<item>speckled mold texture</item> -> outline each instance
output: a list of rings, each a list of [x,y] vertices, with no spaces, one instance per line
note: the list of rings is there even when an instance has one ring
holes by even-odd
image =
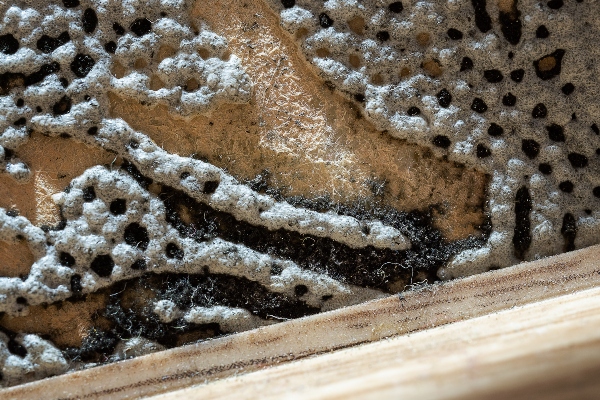
[[[599,3],[593,0],[534,2],[502,0],[441,1],[265,0],[327,88],[346,97],[382,133],[423,147],[432,155],[489,176],[484,222],[475,235],[449,241],[431,221],[431,209],[407,211],[380,204],[369,207],[301,196],[287,197],[267,183],[268,171],[248,182],[204,160],[172,154],[123,120],[110,115],[111,96],[132,99],[148,107],[162,107],[186,121],[199,114],[209,114],[220,105],[251,103],[254,85],[241,60],[230,50],[227,40],[193,15],[192,0],[65,0],[53,2],[26,0],[0,4],[0,171],[21,184],[33,178],[29,167],[18,154],[34,133],[76,141],[115,155],[112,163],[89,167],[51,200],[60,208],[59,224],[37,226],[16,211],[0,208],[0,242],[26,245],[34,259],[28,274],[0,277],[0,384],[7,386],[209,338],[350,305],[402,290],[414,283],[451,279],[600,243],[600,107],[596,95],[600,90],[597,41],[600,37]],[[29,322],[55,312],[56,320],[69,320],[79,305],[89,313],[73,320],[76,339],[57,335],[53,324],[37,328]],[[371,181],[373,196],[381,196],[386,182]]]

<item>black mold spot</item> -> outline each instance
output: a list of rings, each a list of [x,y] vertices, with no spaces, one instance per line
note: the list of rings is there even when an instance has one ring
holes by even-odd
[[[20,296],[16,298],[16,303],[20,305],[24,305],[24,306],[28,304],[27,298]]]
[[[365,102],[365,95],[361,93],[356,93],[358,94],[354,94],[354,99],[358,102],[362,103]]]
[[[106,254],[102,255],[97,255],[91,263],[90,267],[98,276],[103,277],[109,277],[111,274],[115,264],[111,256]]]
[[[92,361],[104,361],[106,357],[106,354],[112,354],[119,340],[113,332],[109,332],[96,328],[91,328],[82,341],[81,348],[67,348],[65,351],[66,355],[72,360],[79,360],[87,362]]]
[[[537,157],[539,153],[540,149],[540,146],[538,142],[532,139],[526,139],[522,140],[522,145],[521,149],[529,159],[533,159]]]
[[[319,16],[319,22],[320,26],[324,28],[328,28],[332,26],[334,21],[325,13],[321,13]]]
[[[499,21],[501,25],[501,30],[505,39],[510,43],[514,45],[518,44],[520,40],[522,33],[522,24],[520,18],[521,13],[516,6],[517,1],[515,0],[511,12],[499,12]]]
[[[515,96],[510,92],[505,95],[504,95],[502,99],[502,103],[503,105],[511,107],[515,105],[517,100],[516,96]]]
[[[60,264],[67,267],[71,267],[74,266],[76,261],[72,255],[66,252],[60,252],[59,256],[59,260]]]
[[[488,13],[486,9],[486,0],[471,0],[472,5],[474,9],[475,15],[475,23],[478,29],[483,33],[488,32],[491,28],[491,18]]]
[[[109,41],[111,42],[107,42],[104,47],[106,52],[111,53],[109,54],[114,54],[116,50],[117,46],[117,44],[113,41]]]
[[[563,0],[551,0],[547,2],[548,7],[555,10],[559,9],[564,5]]]
[[[452,96],[449,91],[445,88],[444,88],[439,92],[437,93],[438,105],[439,103],[440,107],[446,108],[450,105],[452,100]]]
[[[87,133],[90,135],[96,135],[98,131],[98,128],[95,126],[88,128]]]
[[[592,131],[597,135],[600,135],[600,129],[596,123],[593,123],[591,126]]]
[[[69,84],[67,79],[63,77],[62,76],[59,80],[60,83],[63,88],[67,88]]]
[[[88,55],[78,53],[75,57],[73,61],[71,62],[70,67],[72,71],[77,77],[82,78],[88,75],[88,74],[92,69],[95,64],[94,59]]]
[[[550,164],[545,163],[541,163],[538,168],[541,173],[545,175],[548,175],[552,173],[552,168]]]
[[[463,37],[463,33],[460,31],[454,28],[450,28],[447,32],[448,37],[453,40],[461,40]]]
[[[19,48],[19,44],[18,40],[14,38],[15,37],[11,34],[0,35],[0,52],[4,53],[5,54],[13,54],[17,52]]]
[[[280,275],[283,271],[283,269],[280,265],[276,264],[274,264],[271,266],[270,273],[271,275],[275,275],[276,276]]]
[[[376,38],[381,41],[386,41],[390,39],[390,35],[388,31],[380,31],[376,33]]]
[[[182,172],[180,175],[180,179],[183,180],[184,180],[190,176],[190,173],[188,172]]]
[[[571,213],[566,213],[563,218],[563,223],[561,229],[561,234],[565,240],[565,244],[564,249],[566,252],[575,250],[575,240],[578,230],[575,218]]]
[[[144,251],[147,249],[149,242],[148,232],[146,228],[142,226],[137,223],[131,223],[125,228],[124,233],[124,237],[125,243],[133,247],[139,248],[140,250]]]
[[[503,80],[503,76],[501,72],[499,70],[495,69],[491,69],[489,70],[485,70],[484,73],[484,77],[488,82],[493,83],[497,83],[502,81]]]
[[[130,26],[130,30],[134,33],[139,37],[143,36],[151,32],[152,26],[151,21],[145,18],[139,18],[134,21]]]
[[[295,0],[281,0],[281,2],[284,8],[291,8],[295,6]]]
[[[541,25],[537,28],[536,33],[536,37],[539,38],[547,38],[549,35],[550,34],[548,30],[545,25]]]
[[[515,250],[515,256],[522,261],[525,253],[530,246],[531,242],[530,223],[530,215],[532,208],[532,201],[528,188],[524,186],[517,191],[515,199],[515,226],[514,230],[513,243]]]
[[[78,0],[63,0],[63,3],[66,8],[72,8],[76,7],[80,5],[80,1]]]
[[[468,57],[464,56],[461,62],[460,72],[473,69],[474,65],[472,59]]]
[[[553,78],[559,75],[561,71],[561,67],[562,59],[566,51],[562,49],[558,49],[550,54],[544,56],[537,60],[533,62],[536,74],[540,79],[544,80],[548,80]],[[553,68],[547,68],[548,59],[552,63],[552,58],[554,63]],[[542,69],[540,69],[540,64],[542,64]]]
[[[39,50],[45,53],[51,53],[57,48],[67,43],[71,40],[69,33],[66,31],[62,33],[56,38],[53,38],[47,35],[43,35],[37,42],[36,45]]]
[[[597,186],[593,188],[592,192],[594,196],[594,197],[599,198],[600,198],[600,186]]]
[[[495,123],[491,123],[487,131],[490,136],[499,136],[503,134],[504,130],[501,126]]]
[[[572,182],[567,180],[559,183],[559,189],[563,192],[567,193],[571,193],[573,191],[574,187],[573,183]]]
[[[558,142],[564,142],[565,140],[564,129],[562,126],[553,123],[549,126],[545,127],[548,133],[548,137],[552,140]]]
[[[217,181],[207,181],[206,183],[205,181],[204,187],[202,192],[205,194],[212,194],[215,192],[219,185],[219,182]]]
[[[450,140],[447,136],[442,135],[438,135],[433,138],[432,142],[435,146],[446,149],[447,148],[451,145],[451,141]]]
[[[478,158],[485,158],[490,156],[491,154],[491,150],[482,144],[478,144],[476,150],[476,154]]]
[[[403,11],[403,4],[399,1],[398,1],[390,4],[389,4],[388,8],[391,12],[395,13],[399,13]]]
[[[121,215],[125,213],[127,209],[126,208],[126,200],[124,199],[114,199],[110,204],[109,208],[110,212],[114,215]]]
[[[148,189],[148,187],[153,181],[152,179],[144,176],[141,173],[134,164],[129,162],[128,160],[124,160],[121,166],[122,169],[124,170],[138,182],[144,189]]]
[[[90,202],[96,199],[96,195],[95,190],[93,186],[88,186],[83,189],[83,195],[82,197],[85,202]]]
[[[546,117],[548,112],[546,106],[542,103],[537,103],[539,104],[535,105],[532,111],[532,117],[535,118],[544,118]]]
[[[174,258],[180,260],[184,259],[184,251],[177,246],[177,245],[173,243],[169,243],[166,247],[166,256],[169,258]]]
[[[58,102],[53,105],[53,113],[55,116],[58,115],[63,115],[69,112],[71,108],[71,100],[68,96],[63,96]]]
[[[415,116],[420,114],[420,109],[418,107],[412,106],[414,107],[410,107],[407,111],[407,114],[410,116]]]
[[[298,285],[296,285],[294,289],[294,292],[297,297],[300,297],[306,294],[309,290],[307,286],[302,284]]]
[[[73,274],[75,275],[72,275],[70,280],[71,292],[76,295],[81,294],[82,290],[81,280],[81,276],[77,274]]]
[[[96,13],[92,8],[88,8],[84,11],[82,20],[84,31],[87,33],[93,33],[97,26],[98,20]]]
[[[26,119],[23,117],[22,117],[18,119],[13,123],[13,125],[18,126],[22,126],[26,124]]]
[[[28,353],[25,347],[17,342],[12,338],[8,341],[7,346],[7,348],[11,354],[13,354],[22,358],[26,357]]]
[[[147,265],[146,261],[142,259],[138,259],[131,265],[131,269],[136,270],[145,270],[147,269]]]
[[[488,108],[487,104],[485,103],[483,99],[479,98],[474,98],[473,103],[472,101],[471,109],[479,113],[484,113]]]
[[[587,166],[588,164],[588,160],[586,156],[582,154],[573,152],[568,154],[568,159],[571,164],[573,168],[583,168]]]
[[[513,70],[510,74],[511,79],[515,82],[519,83],[523,80],[524,74],[525,73],[524,69],[516,69],[518,70]]]
[[[114,22],[112,27],[114,31],[117,35],[122,35],[126,32],[125,31],[124,27],[119,24],[118,22]]]
[[[16,106],[19,107],[23,107],[24,105],[24,100],[21,98],[19,98],[16,102]]]

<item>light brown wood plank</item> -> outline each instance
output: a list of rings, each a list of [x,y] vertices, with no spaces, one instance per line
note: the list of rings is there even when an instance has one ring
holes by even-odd
[[[226,337],[36,382],[0,391],[1,398],[129,398],[160,393],[214,380],[296,359],[431,328],[583,290],[600,285],[600,245],[582,250],[442,284],[434,285],[399,296],[395,296],[302,319],[294,320]]]

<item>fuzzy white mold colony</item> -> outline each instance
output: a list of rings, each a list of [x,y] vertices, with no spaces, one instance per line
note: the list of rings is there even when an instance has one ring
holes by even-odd
[[[600,242],[600,103],[596,95],[600,90],[600,47],[595,45],[600,37],[599,5],[595,0],[561,1],[455,1],[330,0],[323,2],[304,0],[270,0],[273,7],[281,12],[281,25],[291,33],[303,32],[302,50],[323,77],[356,101],[363,102],[366,115],[380,128],[394,136],[430,147],[440,156],[475,167],[491,175],[487,211],[491,217],[492,231],[486,246],[459,253],[449,265],[438,272],[439,277],[446,279],[550,255]]]

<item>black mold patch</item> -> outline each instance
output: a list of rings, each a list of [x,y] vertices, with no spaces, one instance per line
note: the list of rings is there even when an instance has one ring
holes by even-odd
[[[106,254],[104,255],[100,255],[96,256],[92,262],[91,261],[90,267],[98,276],[103,277],[109,277],[111,274],[115,264],[111,256]]]
[[[147,249],[149,243],[149,239],[147,229],[137,223],[131,223],[125,228],[124,233],[124,239],[127,244],[133,247],[135,247],[143,251]]]
[[[114,199],[110,204],[109,208],[110,212],[114,215],[121,215],[125,213],[127,209],[126,206],[126,200],[124,199]]]
[[[71,40],[69,33],[66,31],[61,33],[57,38],[53,38],[47,35],[42,35],[38,40],[36,44],[37,48],[41,51],[45,53],[51,53],[57,48],[67,43]]]
[[[567,157],[573,168],[583,168],[587,166],[588,164],[588,158],[584,155],[579,153],[571,152],[573,153],[569,153]]]
[[[88,75],[88,74],[92,69],[95,64],[94,59],[88,55],[83,54],[79,53],[75,57],[73,61],[71,62],[70,67],[72,71],[77,77],[82,78]]]
[[[145,18],[139,18],[141,19],[137,19],[131,24],[130,29],[133,32],[139,37],[143,36],[151,32],[152,26],[152,22]]]
[[[83,195],[82,197],[85,202],[90,202],[96,199],[96,195],[95,190],[93,186],[89,186],[83,189]]]
[[[531,237],[531,230],[530,215],[532,208],[532,200],[528,188],[524,186],[517,191],[515,199],[515,226],[514,230],[513,243],[515,251],[515,255],[518,259],[523,260],[525,253],[530,246],[532,238]]]
[[[536,74],[540,79],[544,80],[548,80],[553,78],[559,75],[561,71],[561,67],[562,59],[566,51],[562,49],[558,49],[550,54],[544,56],[537,60],[533,62]],[[554,61],[554,65],[551,69],[544,68],[542,70],[540,65],[542,62],[546,63],[551,57]]]
[[[577,226],[576,221],[574,217],[571,213],[566,213],[563,218],[563,221],[561,229],[561,233],[565,241],[564,251],[566,252],[575,250],[575,244],[574,244],[577,233]]]
[[[150,178],[146,177],[138,170],[136,166],[127,160],[124,160],[121,166],[121,168],[125,171],[145,189],[148,189],[148,186],[154,181]]]
[[[491,18],[486,9],[486,0],[471,0],[472,5],[474,9],[475,15],[475,23],[478,29],[483,33],[488,32],[492,26],[492,22]]]
[[[520,19],[521,12],[516,8],[517,0],[515,0],[511,11],[507,13],[508,12],[499,12],[499,21],[501,26],[501,30],[504,37],[508,42],[514,45],[518,44],[522,35],[522,23]]]
[[[449,91],[445,88],[438,92],[436,96],[438,100],[438,105],[439,103],[440,107],[446,108],[450,106],[452,100],[452,96]]]
[[[328,28],[332,26],[334,21],[325,13],[321,13],[319,16],[319,25],[324,28]]]
[[[97,26],[98,20],[96,13],[92,8],[87,8],[84,12],[82,20],[83,25],[85,33],[93,33]]]
[[[17,52],[19,48],[19,43],[17,39],[11,34],[7,34],[3,35],[0,35],[0,52],[6,54],[13,54]]]
[[[96,328],[91,328],[82,341],[82,346],[79,348],[66,348],[65,353],[71,360],[89,362],[107,361],[106,354],[112,354],[118,341],[118,337],[114,332],[106,331]]]
[[[460,70],[461,72],[469,70],[472,70],[474,66],[472,59],[468,57],[463,57],[462,61],[461,62]]]
[[[53,105],[53,113],[55,116],[59,115],[63,115],[69,112],[71,108],[72,104],[70,98],[66,96],[63,96],[58,102]]]
[[[549,139],[554,141],[557,142],[563,142],[565,141],[564,128],[561,126],[557,124],[552,124],[548,126],[547,125],[546,130],[547,130]]]

